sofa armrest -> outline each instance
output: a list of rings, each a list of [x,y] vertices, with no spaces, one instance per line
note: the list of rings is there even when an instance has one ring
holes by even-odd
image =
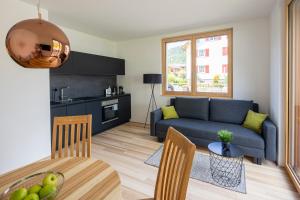
[[[265,141],[265,157],[267,160],[276,161],[277,161],[277,129],[275,124],[269,119],[268,119],[264,121],[262,129],[262,135]]]
[[[157,110],[152,111],[150,115],[150,135],[152,136],[156,136],[155,129],[155,125],[158,121],[162,119],[162,113],[161,109],[157,109]]]

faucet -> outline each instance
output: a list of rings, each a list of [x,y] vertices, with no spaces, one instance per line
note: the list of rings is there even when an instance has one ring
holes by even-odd
[[[71,87],[68,86],[64,86],[66,87],[61,87],[60,90],[60,99],[59,97],[60,101],[64,101],[67,100],[67,96],[64,95],[64,89],[67,89]]]

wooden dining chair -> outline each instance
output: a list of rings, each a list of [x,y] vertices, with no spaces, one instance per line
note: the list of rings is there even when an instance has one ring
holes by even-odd
[[[171,127],[168,130],[167,136],[165,141],[162,155],[156,183],[154,199],[157,200],[185,200],[191,170],[196,147],[191,141],[184,136],[178,131]]]
[[[52,138],[52,144],[51,159],[55,159],[56,155],[57,154],[58,158],[66,157],[70,156],[71,157],[91,157],[91,143],[92,121],[92,115],[82,115],[80,116],[72,116],[58,117],[54,117],[53,125]],[[74,154],[74,150],[76,150],[76,154]],[[56,151],[58,148],[58,154]]]

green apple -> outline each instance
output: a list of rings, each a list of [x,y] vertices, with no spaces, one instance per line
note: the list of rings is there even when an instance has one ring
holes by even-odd
[[[28,193],[26,188],[19,188],[19,189],[13,192],[10,197],[10,200],[22,200],[27,196],[27,192]]]
[[[43,180],[43,184],[44,186],[48,185],[52,185],[56,186],[57,184],[58,179],[56,175],[52,173],[49,173]]]
[[[52,197],[50,196],[55,194],[57,190],[56,186],[52,185],[45,185],[39,192],[39,196],[41,199],[45,197]]]
[[[27,195],[24,200],[39,200],[39,195],[35,193],[34,193]]]
[[[38,194],[42,187],[40,186],[42,185],[40,185],[36,184],[38,185],[33,185],[33,186],[29,188],[28,193],[30,194],[34,193]]]

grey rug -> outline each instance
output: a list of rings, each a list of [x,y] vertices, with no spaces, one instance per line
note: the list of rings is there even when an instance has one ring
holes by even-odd
[[[194,179],[195,179],[215,185],[219,187],[246,194],[245,170],[245,166],[243,164],[242,169],[241,182],[238,186],[234,187],[225,187],[215,182],[214,181],[211,176],[210,169],[209,156],[196,152],[194,157],[193,164],[190,177]],[[152,154],[144,163],[155,167],[159,167],[159,165],[163,148],[163,146],[162,146]]]

